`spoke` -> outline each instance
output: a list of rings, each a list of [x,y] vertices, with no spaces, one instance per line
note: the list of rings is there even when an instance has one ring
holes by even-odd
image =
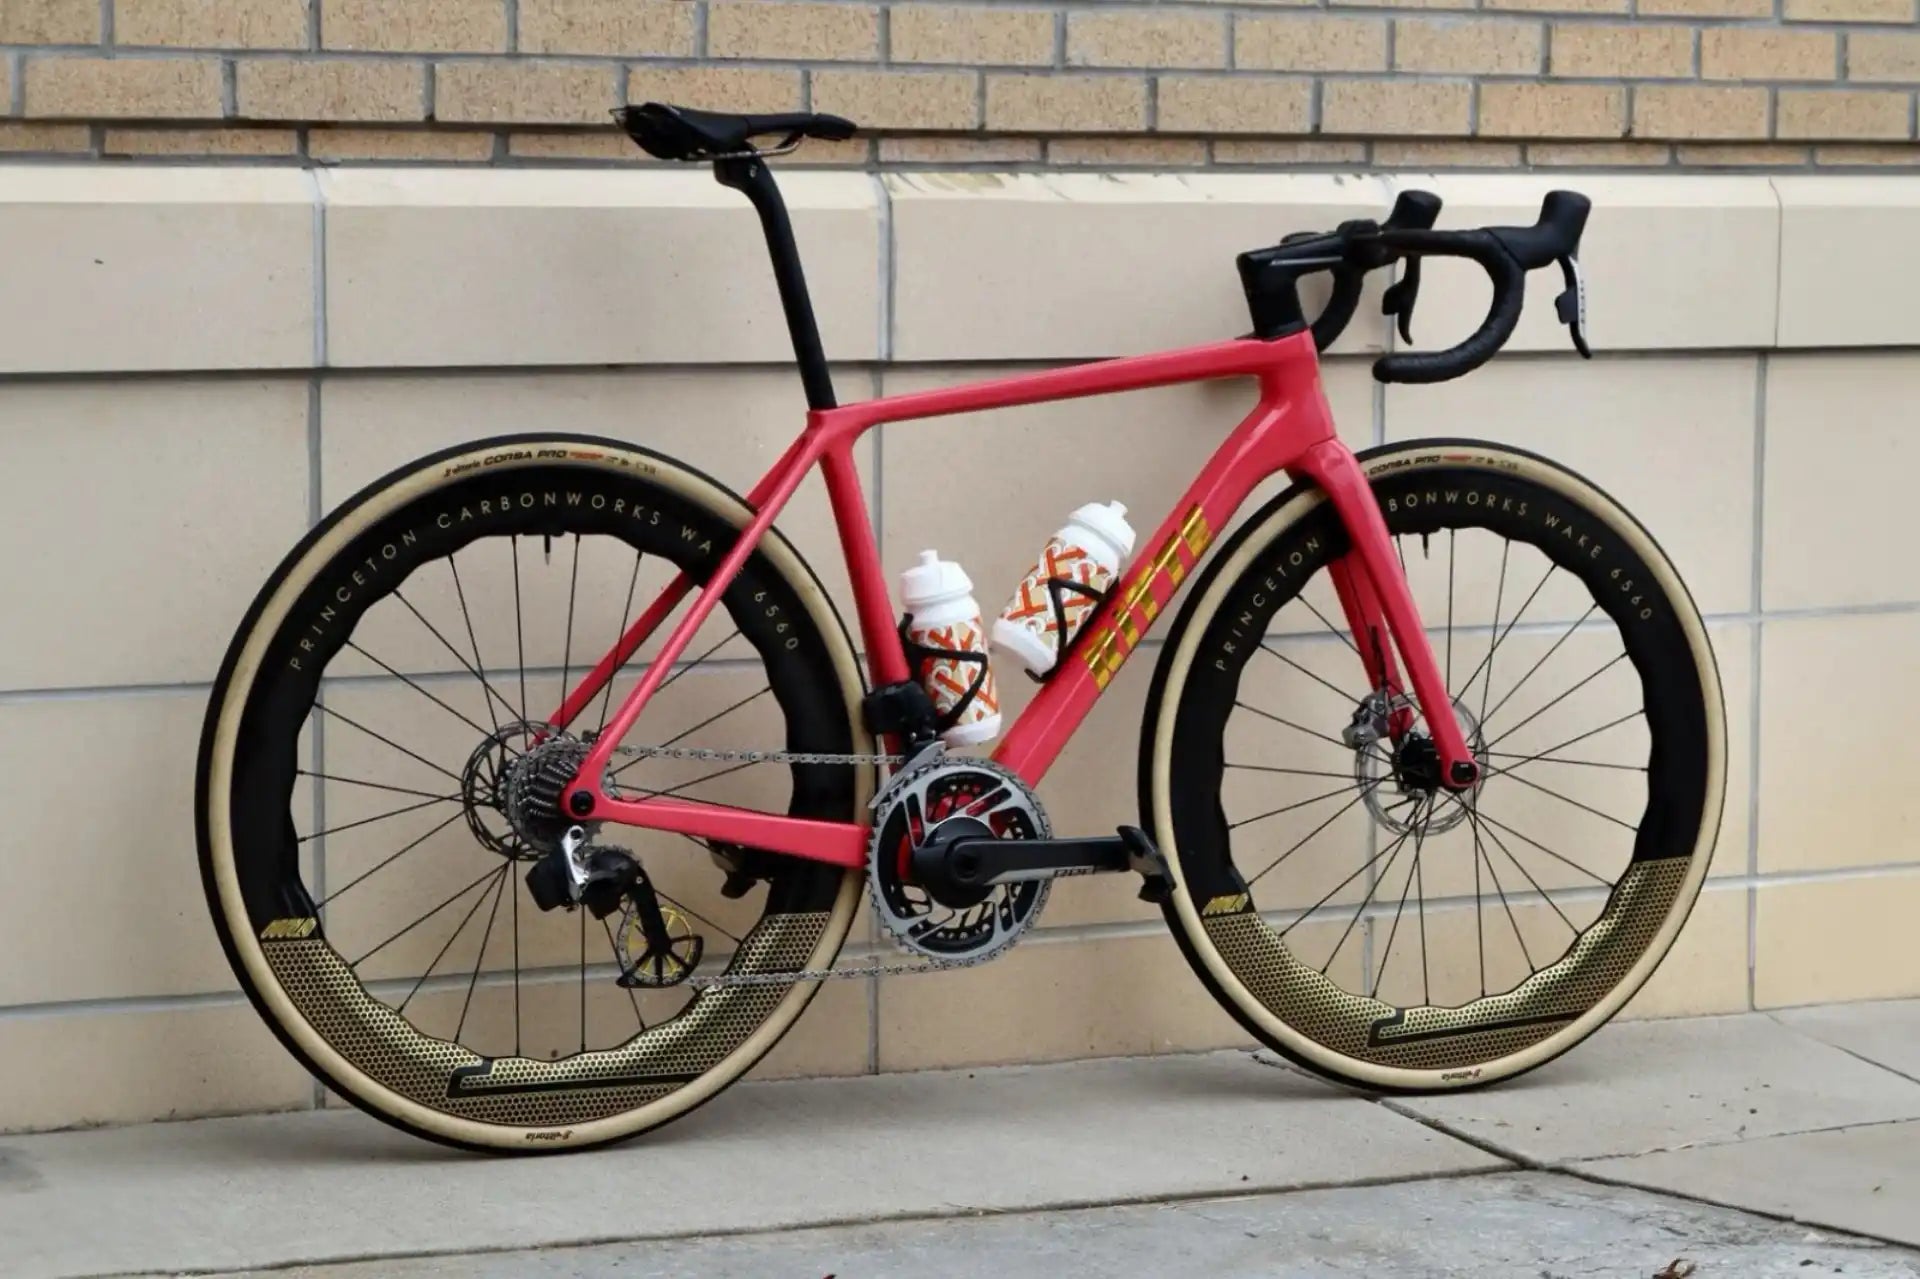
[[[1470,813],[1491,827],[1495,827],[1553,857],[1601,885],[1612,888],[1616,883],[1597,874],[1503,822],[1478,809],[1470,808]],[[1448,796],[1458,803],[1458,797]]]
[[[1455,543],[1456,531],[1449,527],[1447,618],[1447,624],[1445,652],[1445,687],[1449,689],[1453,687],[1451,673],[1452,669],[1455,569]]]
[[[1347,812],[1360,803],[1386,779],[1381,778],[1361,789],[1352,799],[1283,853],[1251,879],[1245,882],[1245,887],[1250,890],[1253,885]]]
[[[297,775],[313,778],[324,781],[431,799],[438,798],[430,792],[339,775],[334,775],[303,769],[296,769]]]
[[[1360,656],[1359,650],[1348,633],[1334,626],[1303,594],[1296,597],[1321,623],[1328,631],[1336,636],[1352,650],[1356,656]]]
[[[1644,715],[1644,706],[1595,729],[1566,740],[1539,752],[1520,757],[1508,752],[1497,752],[1490,749],[1485,750],[1481,753],[1490,757],[1519,758],[1519,762],[1508,767],[1509,772],[1535,760],[1545,760],[1559,750],[1596,736],[1617,726]],[[1646,767],[1638,767],[1637,771],[1647,771]]]
[[[1626,658],[1624,649],[1621,653],[1526,718],[1487,743],[1488,749],[1510,737],[1549,710]],[[1486,721],[1482,718],[1481,725],[1484,733]]]
[[[727,707],[660,744],[664,747],[673,746],[692,734],[701,730],[771,691],[770,684]],[[643,756],[613,771],[612,776],[616,778],[626,771],[650,757]]]
[[[745,945],[743,940],[705,916],[693,910],[684,903],[656,889],[657,895],[691,917],[700,921],[728,938],[738,946]]]
[[[510,714],[514,713],[514,706],[489,683],[486,679],[448,639],[406,598],[401,590],[396,587],[392,596],[406,607],[449,653],[453,655],[463,668],[480,682],[486,694],[504,706]]]
[[[1299,769],[1274,766],[1227,762],[1222,767],[1269,773],[1335,779],[1352,779],[1353,775],[1347,772]]]
[[[1246,826],[1273,816],[1296,810],[1353,791],[1362,790],[1363,784],[1350,779],[1348,784],[1306,799],[1266,812],[1254,817],[1231,823],[1226,827],[1229,831]]]
[[[1533,963],[1525,941],[1490,856],[1484,853],[1484,849],[1478,837],[1479,815],[1468,807],[1468,821],[1474,826],[1476,834],[1475,845],[1476,855],[1483,858],[1487,870],[1494,883],[1514,935],[1532,976],[1540,970]]]
[[[580,1018],[580,1052],[584,1053],[587,1049],[586,1022],[586,973],[585,922],[587,913],[583,908],[576,912],[579,916],[579,938],[580,976],[579,998]]]
[[[470,982],[454,1037],[455,1043],[459,1042],[469,1012],[479,973],[483,964],[492,929],[496,921],[501,897],[505,890],[513,863],[508,861],[502,868],[500,883],[496,886],[487,924],[483,934]]]
[[[1352,934],[1366,908],[1373,899],[1412,832],[1411,825],[1389,845],[1375,854],[1363,865],[1296,920],[1296,925],[1315,913],[1323,904],[1382,857],[1388,858],[1352,915],[1321,971],[1324,976],[1332,965],[1348,936]],[[1288,930],[1281,930],[1281,937],[1295,925],[1289,925]]]
[[[1576,939],[1581,931],[1565,914],[1552,899],[1545,888],[1531,875],[1499,837],[1497,832],[1489,828],[1486,833],[1544,901],[1573,933]]]
[[[489,730],[429,691],[413,679],[399,671],[349,639],[346,643],[348,647],[388,673],[483,736],[488,735]],[[489,699],[488,705],[491,712],[492,704]]]
[[[1488,773],[1510,776],[1512,780],[1548,795],[1574,807],[1603,819],[1631,832],[1636,831],[1636,827],[1589,805],[1525,778],[1512,774],[1506,769],[1488,766]]]
[[[1346,744],[1338,739],[1300,725],[1247,703],[1236,699],[1235,706],[1302,733],[1337,746],[1344,751],[1349,749]]]
[[[625,634],[644,552],[636,551],[636,557],[625,602],[621,612],[620,629],[616,636],[614,648],[618,647]],[[615,676],[619,673],[617,667],[615,671],[609,672],[604,691],[598,731],[604,731],[608,715]]]
[[[1407,875],[1382,956],[1380,968],[1374,976],[1368,998],[1376,998],[1390,960],[1392,947],[1397,936],[1397,928],[1403,914],[1406,901],[1413,884],[1421,855],[1426,827],[1421,818],[1431,813],[1431,800],[1424,809],[1415,813],[1409,824],[1414,833],[1414,858]]]
[[[1473,863],[1475,892],[1476,934],[1480,989],[1480,997],[1486,997],[1485,942],[1480,869],[1480,858],[1483,854],[1480,844],[1480,832],[1477,823],[1469,823],[1474,843],[1476,854]]]
[[[1431,998],[1429,979],[1429,966],[1427,940],[1425,932],[1424,889],[1424,878],[1420,854],[1420,850],[1417,846],[1413,867],[1416,883],[1417,905],[1419,912],[1418,922],[1421,948],[1422,996],[1422,1005],[1431,1005]]]
[[[342,722],[404,754],[449,778],[457,784],[463,783],[461,777],[395,742],[379,733],[364,726],[320,702],[315,705],[325,714]]]
[[[472,648],[475,668],[483,684],[486,683],[485,667],[481,657],[476,634],[464,595],[464,590],[457,569],[454,553],[450,553],[447,559],[456,589],[456,593]],[[486,705],[496,736],[501,727],[494,711],[494,700],[486,698]],[[525,718],[524,699],[518,716],[523,722]]]
[[[1328,689],[1341,698],[1351,706],[1357,705],[1360,700],[1323,677],[1282,653],[1268,641],[1263,639],[1260,643],[1260,648],[1294,669]]]
[[[512,554],[515,607],[516,647],[518,661],[519,687],[522,706],[528,706],[522,599],[517,549],[518,545],[518,533],[510,536]]]
[[[1489,685],[1491,680],[1491,667],[1494,654],[1502,637],[1499,633],[1500,611],[1504,596],[1504,584],[1512,542],[1508,539],[1503,541],[1501,565],[1496,595],[1496,603],[1490,632],[1493,636],[1488,653],[1476,667],[1463,686],[1461,701],[1465,699],[1482,670],[1487,670]]]
[[[1483,726],[1487,717],[1486,706],[1493,676],[1492,664],[1495,653],[1558,568],[1557,564],[1549,564],[1548,569],[1507,624],[1504,630],[1499,629],[1499,606],[1504,584],[1508,555],[1512,544],[1510,540],[1503,545],[1502,568],[1500,586],[1497,590],[1494,629],[1498,633],[1487,654],[1463,687],[1463,693],[1470,688],[1482,669],[1486,670],[1487,678],[1482,688],[1481,711],[1480,719]]]
[[[514,1056],[522,1055],[521,985],[520,954],[519,948],[520,936],[518,904],[518,883],[512,891],[513,945],[514,979],[514,1025],[515,1041]]]
[[[1496,715],[1519,690],[1588,619],[1599,606],[1595,603],[1560,636],[1543,656],[1517,681],[1488,713],[1488,717]]]
[[[461,795],[434,797],[408,806],[313,833],[300,838],[297,842],[303,844],[328,835],[335,834],[430,807],[437,804],[460,801]]]
[[[388,937],[372,949],[347,965],[351,969],[355,969],[392,942],[423,923],[495,874],[501,873],[497,868],[483,873],[424,914]]]
[[[648,1028],[638,1004],[637,993],[633,988],[628,987],[627,991],[635,1015],[639,1030],[645,1032]],[[603,917],[601,921],[617,965],[620,961],[619,949],[610,926]]]
[[[570,656],[577,587],[581,535],[576,531],[573,551],[568,608],[565,627],[565,638],[563,652],[563,672],[561,682],[561,693],[564,698],[570,690]]]
[[[1537,762],[1579,766],[1611,770],[1644,773],[1649,771],[1647,766],[1612,763],[1580,759],[1572,759],[1545,754],[1523,756],[1512,752],[1483,752],[1488,758],[1506,758],[1518,760],[1520,763],[1496,770],[1511,774],[1514,769],[1527,762]]]
[[[333,892],[316,904],[316,911],[320,910],[345,892],[428,840],[450,825],[464,817],[464,812],[457,812],[433,828]]]

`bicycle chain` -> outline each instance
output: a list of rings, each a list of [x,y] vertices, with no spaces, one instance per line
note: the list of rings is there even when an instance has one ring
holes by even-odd
[[[623,745],[615,748],[614,754],[636,758],[664,758],[723,763],[770,763],[865,766],[899,766],[908,758],[900,755],[746,750],[717,748]],[[885,976],[902,976],[974,966],[985,960],[977,958],[910,963],[876,964],[785,972],[688,977],[686,985],[695,989],[768,986]]]

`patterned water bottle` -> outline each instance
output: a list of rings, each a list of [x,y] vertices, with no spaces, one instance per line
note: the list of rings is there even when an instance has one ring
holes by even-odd
[[[1134,546],[1135,534],[1125,518],[1126,508],[1118,502],[1088,504],[1075,510],[1062,528],[1052,536],[993,626],[992,642],[1016,656],[1036,679],[1053,669],[1089,617],[1111,589]]]
[[[935,550],[922,551],[918,562],[902,574],[902,600],[906,615],[901,629],[913,677],[921,683],[935,707],[941,738],[950,745],[965,746],[988,742],[998,734],[1001,722],[996,690],[988,657],[984,622],[967,574],[956,563],[941,560]]]

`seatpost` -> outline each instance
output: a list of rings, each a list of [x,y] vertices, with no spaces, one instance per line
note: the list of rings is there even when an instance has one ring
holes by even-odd
[[[816,410],[836,407],[836,400],[789,216],[770,169],[758,156],[742,156],[714,160],[714,170],[719,183],[745,193],[760,216],[809,407]]]

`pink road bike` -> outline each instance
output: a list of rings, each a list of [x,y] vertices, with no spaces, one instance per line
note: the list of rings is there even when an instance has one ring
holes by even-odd
[[[1114,876],[1160,913],[1199,980],[1251,1036],[1310,1070],[1372,1090],[1437,1090],[1510,1078],[1568,1049],[1616,1013],[1655,970],[1691,910],[1715,843],[1725,784],[1725,719],[1707,630],[1672,564],[1640,525],[1595,485],[1530,452],[1473,440],[1413,440],[1354,453],[1336,436],[1316,357],[1353,315],[1368,271],[1403,267],[1383,303],[1406,334],[1426,256],[1465,256],[1488,271],[1494,301],[1479,330],[1452,349],[1379,358],[1380,381],[1438,382],[1483,365],[1513,332],[1530,269],[1561,266],[1560,316],[1585,354],[1577,250],[1589,202],[1554,191],[1534,227],[1436,231],[1437,197],[1405,193],[1390,218],[1282,240],[1238,257],[1254,331],[1236,340],[844,405],[836,401],[790,225],[765,155],[854,130],[831,115],[736,116],[649,104],[616,115],[653,156],[706,162],[759,210],[810,410],[799,437],[744,498],[684,463],[626,441],[541,432],[458,445],[396,469],[335,509],[282,563],[249,609],[222,667],[205,722],[198,772],[199,841],[207,896],[233,971],[275,1034],[330,1089],[378,1117],[429,1139],[480,1149],[549,1150],[618,1141],[689,1112],[765,1057],[822,989],[830,1011],[793,1045],[789,1070],[844,1060],[874,1011],[889,1034],[948,986],[903,978],[999,957],[1036,924],[1056,878]],[[855,459],[856,442],[878,425],[1230,377],[1252,383],[1255,398],[988,757],[947,750],[896,617]],[[1138,827],[1056,836],[1035,788],[1183,585],[1188,598],[1158,654],[1141,727]],[[845,553],[845,587],[826,587],[774,524],[817,467]],[[1297,285],[1330,274],[1332,301],[1309,323]],[[990,998],[946,1009],[960,1027],[998,1015]],[[1242,519],[1249,494],[1280,473],[1293,485]],[[851,596],[860,646],[842,626],[834,595]],[[1134,1005],[1122,972],[1110,998]]]

